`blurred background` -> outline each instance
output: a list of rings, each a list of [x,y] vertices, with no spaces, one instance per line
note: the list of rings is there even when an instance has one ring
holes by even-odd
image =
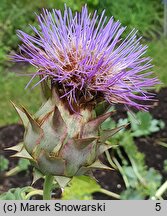
[[[22,140],[24,130],[22,126],[18,125],[19,119],[9,100],[11,100],[18,104],[22,104],[33,113],[38,109],[41,103],[40,91],[39,87],[24,89],[30,78],[24,75],[34,72],[34,68],[23,63],[14,63],[10,61],[8,56],[13,52],[18,52],[19,41],[15,30],[20,29],[26,33],[33,34],[29,24],[36,26],[37,24],[35,13],[39,14],[43,8],[63,10],[65,2],[74,11],[80,11],[81,7],[86,3],[90,12],[97,10],[100,14],[105,8],[108,19],[112,16],[126,27],[125,36],[134,28],[138,30],[138,37],[142,36],[142,43],[148,45],[148,54],[153,60],[155,75],[158,76],[163,84],[156,89],[158,96],[159,102],[155,102],[154,107],[149,113],[138,112],[136,115],[141,124],[136,124],[130,113],[125,110],[121,110],[114,119],[110,119],[104,123],[103,128],[107,129],[131,122],[131,128],[115,136],[109,141],[113,148],[104,155],[104,161],[108,159],[110,166],[114,167],[114,171],[103,171],[94,173],[101,187],[93,181],[86,182],[83,178],[75,180],[71,183],[71,187],[66,189],[63,198],[66,199],[110,199],[111,197],[115,199],[145,199],[150,198],[167,199],[167,140],[167,0],[63,0],[0,0],[0,161],[0,169],[3,173],[0,176],[0,194],[7,191],[11,188],[19,188],[10,192],[10,199],[22,199],[19,187],[27,186],[31,184],[31,179],[32,169],[25,160],[9,159],[10,154],[3,149],[6,147],[13,146]],[[165,183],[165,189],[159,193],[158,188]],[[7,199],[7,195],[1,195],[0,199]],[[95,192],[102,192],[104,196],[98,194],[92,195]],[[111,191],[118,193],[112,197]],[[12,194],[16,193],[16,197],[11,197]],[[40,188],[42,184],[40,183],[36,186]]]
[[[8,55],[13,51],[17,52],[18,48],[19,40],[16,34],[16,30],[19,29],[31,34],[31,29],[28,24],[37,25],[37,21],[35,16],[35,12],[39,14],[42,8],[51,8],[64,9],[64,2],[75,11],[80,9],[86,2],[90,11],[98,10],[99,13],[105,9],[108,18],[114,15],[115,20],[120,20],[123,26],[127,26],[126,34],[134,28],[138,29],[138,35],[143,37],[142,42],[149,45],[148,53],[153,59],[153,63],[155,66],[154,70],[155,72],[162,82],[164,86],[167,85],[167,78],[166,74],[167,66],[167,21],[165,5],[166,0],[142,0],[66,0],[37,0],[33,1],[25,0],[1,0],[0,3],[0,93],[1,91],[0,98],[1,103],[0,112],[0,125],[16,122],[18,120],[13,109],[10,104],[9,100],[11,100],[25,104],[29,108],[33,110],[37,108],[40,103],[38,95],[38,88],[34,89],[33,94],[31,89],[24,91],[24,88],[29,79],[16,74],[31,72],[33,69],[23,64],[14,64],[8,60]]]

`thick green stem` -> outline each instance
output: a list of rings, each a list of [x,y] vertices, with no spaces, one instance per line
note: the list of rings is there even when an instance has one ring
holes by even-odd
[[[7,172],[6,172],[5,176],[7,177],[15,175],[19,172],[20,172],[20,170],[19,166],[17,166],[15,167]]]
[[[106,150],[105,153],[108,161],[113,168],[117,170],[118,168],[117,167],[112,160],[110,154],[108,150]]]
[[[167,192],[167,182],[166,180],[156,192],[154,197],[151,198],[154,200],[158,199],[156,198],[161,199],[161,197],[165,192],[166,190]]]
[[[30,198],[31,197],[35,195],[41,195],[42,196],[43,195],[43,191],[41,190],[35,190],[30,192],[25,196],[25,200],[29,200]]]
[[[53,182],[54,177],[51,175],[46,175],[45,178],[44,186],[43,195],[43,200],[51,200],[51,194],[52,190]]]
[[[113,160],[114,162],[118,168],[118,169],[122,176],[126,187],[127,188],[131,187],[130,186],[130,184],[126,175],[123,169],[115,157],[113,157]]]
[[[118,199],[120,199],[120,195],[112,192],[102,188],[98,191],[105,194],[111,197]]]
[[[129,159],[130,161],[134,172],[137,177],[143,185],[144,186],[146,187],[147,185],[145,179],[141,176],[139,170],[138,172],[138,168],[135,162],[132,157],[129,156]]]

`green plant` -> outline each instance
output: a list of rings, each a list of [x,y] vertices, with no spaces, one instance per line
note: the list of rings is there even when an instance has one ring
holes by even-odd
[[[18,45],[19,40],[17,36],[16,35],[16,30],[17,30],[22,27],[23,28],[29,33],[31,32],[31,28],[27,25],[27,23],[31,24],[35,22],[34,17],[34,12],[37,12],[38,8],[42,7],[40,1],[33,1],[32,0],[31,5],[28,0],[6,0],[1,0],[0,3],[0,65],[3,66],[8,66],[9,64],[8,60],[9,60],[8,56],[7,56],[11,50],[16,50]]]
[[[113,198],[113,197],[116,199],[120,199],[120,196],[117,194],[102,188],[101,187],[94,179],[88,176],[75,176],[71,181],[68,186],[68,187],[65,188],[62,194],[62,199],[65,200],[91,200],[93,197],[93,193],[98,192],[105,194]]]
[[[37,195],[43,195],[43,191],[41,190],[37,190],[32,187],[28,186],[27,187],[19,188],[13,188],[6,192],[0,195],[0,200],[29,200],[32,196]]]
[[[137,114],[131,112],[127,112],[127,118],[123,119],[119,119],[117,123],[110,118],[105,121],[102,125],[102,128],[106,130],[110,128],[119,127],[122,125],[124,125],[128,124],[129,121],[130,125],[131,131],[131,136],[134,137],[146,136],[159,131],[165,127],[165,123],[161,120],[154,119],[150,113],[148,112],[142,112],[140,111],[136,113]],[[120,137],[120,133],[121,135],[123,131],[120,131],[115,137]]]
[[[157,76],[161,80],[162,84],[159,88],[163,86],[167,86],[167,78],[166,73],[167,63],[166,59],[167,53],[167,39],[162,37],[161,39],[154,40],[149,43],[148,49],[148,53],[151,57],[153,59],[153,63],[155,66],[153,70],[154,70]]]
[[[91,200],[92,198],[92,193],[100,191],[101,187],[96,183],[96,181],[87,176],[77,176],[79,177],[74,177],[71,182],[70,182],[68,187],[66,187],[62,195],[62,199],[65,200]]]
[[[146,39],[155,38],[157,37],[157,34],[159,34],[163,33],[163,5],[161,0],[145,0],[147,1],[139,0],[116,0],[118,1],[110,0],[106,0],[104,1],[100,1],[100,7],[102,8],[106,8],[107,13],[108,17],[114,16],[116,18],[114,19],[119,19],[122,23],[130,29],[131,29],[135,28],[139,30],[139,35],[143,35]]]
[[[165,123],[161,120],[153,119],[152,115],[148,112],[138,112],[135,117],[130,114],[132,113],[128,112],[128,119],[131,124],[132,136],[137,137],[150,135],[151,134],[159,131],[165,127]]]
[[[167,158],[164,162],[164,171],[167,172]]]
[[[119,145],[119,147],[114,150],[117,153],[118,157],[113,157],[112,160],[115,164],[117,168],[120,172],[121,173],[125,183],[127,189],[121,194],[121,199],[144,199],[144,198],[149,196],[150,198],[155,194],[158,187],[160,186],[162,177],[161,176],[156,170],[152,168],[148,169],[148,168],[145,163],[144,156],[144,154],[143,154],[138,151],[133,139],[132,134],[129,132],[124,132],[124,136],[122,133],[117,141]],[[122,147],[123,148],[126,155],[126,158],[124,155],[120,147]],[[121,160],[121,163],[118,161]]]
[[[2,155],[0,155],[0,172],[4,171],[8,169],[9,162],[8,159],[7,159]]]
[[[23,171],[27,170],[29,165],[30,165],[30,162],[26,159],[21,159],[23,158],[19,159],[17,166],[13,168],[7,172],[5,174],[6,177],[15,175],[20,172]]]
[[[94,28],[96,20],[96,12],[93,17],[91,22],[86,5],[82,10],[82,14],[76,14],[74,18],[66,7],[63,18],[60,12],[56,10],[50,13],[46,10],[38,17],[39,23],[39,33],[34,27],[35,36],[30,36],[19,30],[19,35],[23,43],[20,47],[20,55],[15,54],[12,58],[17,61],[24,61],[36,66],[37,70],[35,75],[39,76],[40,80],[36,85],[41,83],[42,91],[44,99],[44,103],[36,113],[32,115],[22,106],[17,106],[13,104],[20,117],[25,128],[24,142],[8,148],[17,152],[14,156],[29,159],[31,163],[45,179],[43,198],[50,199],[55,179],[59,186],[64,188],[74,176],[91,175],[93,169],[110,169],[99,160],[99,156],[104,152],[113,147],[110,143],[110,137],[125,127],[120,120],[121,125],[108,130],[104,130],[99,126],[114,113],[103,110],[99,116],[94,109],[101,103],[107,103],[108,108],[111,103],[117,104],[118,103],[130,105],[142,109],[147,109],[149,105],[134,101],[138,92],[140,100],[153,99],[148,94],[145,98],[146,91],[148,87],[152,87],[159,81],[148,76],[145,72],[149,63],[149,59],[141,56],[145,54],[146,46],[141,45],[134,40],[136,34],[129,36],[123,41],[119,47],[117,45],[120,41],[120,37],[124,28],[120,28],[119,22],[113,22],[111,18],[106,27],[103,26],[103,20],[105,23],[105,18],[100,20],[97,24],[97,29]],[[157,185],[148,186],[153,182],[147,180],[149,173],[152,178],[157,177],[157,182],[159,182],[158,174],[153,170],[147,170],[143,165],[142,155],[137,154],[136,148],[133,151],[136,155],[132,155],[132,141],[131,136],[124,131],[125,137],[121,138],[120,144],[128,156],[128,161],[124,156],[119,148],[116,148],[117,153],[122,162],[121,165],[115,156],[112,161],[122,174],[127,188],[137,188],[139,183],[146,187],[145,195],[154,193],[150,190],[155,189]],[[140,157],[140,167],[137,163],[137,156]],[[110,33],[112,41],[108,38]],[[121,143],[122,139],[127,145]],[[108,31],[108,26],[112,26]],[[95,4],[100,3],[97,0]]]
[[[106,120],[103,124],[102,127],[106,129],[114,127],[118,127],[123,124],[127,124],[128,120],[131,122],[131,131],[122,130],[113,137],[108,140],[112,147],[112,154],[110,155],[109,151],[106,151],[106,156],[112,167],[118,170],[121,174],[125,184],[126,190],[121,193],[120,198],[123,199],[144,199],[147,197],[152,198],[156,193],[161,184],[162,176],[156,170],[152,168],[148,168],[145,163],[145,159],[144,154],[140,153],[137,148],[135,144],[134,137],[137,137],[145,135],[149,135],[161,129],[162,128],[158,126],[163,122],[153,119],[149,113],[139,112],[133,117],[128,113],[128,119],[119,119],[118,124],[111,119]],[[140,123],[137,124],[138,120]],[[164,124],[161,125],[164,127]]]
[[[41,99],[39,99],[40,89],[37,87],[33,89],[29,88],[30,89],[25,89],[25,87],[30,78],[29,77],[25,77],[19,76],[14,72],[5,71],[7,72],[5,73],[0,72],[0,91],[4,93],[0,95],[1,106],[0,109],[1,109],[0,116],[0,125],[3,125],[16,123],[20,120],[19,119],[15,114],[12,104],[9,102],[12,100],[18,104],[22,101],[24,101],[24,104],[33,111],[36,111],[38,106],[41,104]],[[28,74],[28,68],[23,68]]]

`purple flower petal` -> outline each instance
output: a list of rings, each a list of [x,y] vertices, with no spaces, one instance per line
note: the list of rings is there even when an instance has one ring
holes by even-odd
[[[148,46],[143,46],[140,42],[141,38],[137,39],[136,35],[137,31],[133,30],[129,33],[125,39],[120,38],[126,27],[122,27],[119,21],[115,22],[113,18],[109,19],[107,24],[104,10],[99,18],[96,11],[92,16],[89,14],[86,6],[83,7],[81,13],[75,13],[73,16],[71,9],[65,6],[64,15],[58,9],[51,12],[47,10],[43,10],[43,14],[37,16],[39,24],[39,30],[31,26],[36,36],[29,35],[21,31],[18,31],[18,36],[23,43],[20,47],[20,54],[15,54],[12,58],[18,62],[23,61],[28,62],[36,67],[44,77],[50,77],[51,80],[59,84],[64,92],[62,97],[66,97],[70,104],[79,103],[80,96],[93,95],[94,97],[99,94],[110,103],[120,103],[140,109],[146,110],[151,106],[139,104],[142,101],[153,101],[153,96],[146,91],[159,83],[158,78],[150,78],[151,71],[149,71],[152,67],[150,58],[144,56]],[[37,73],[33,77],[39,74]]]

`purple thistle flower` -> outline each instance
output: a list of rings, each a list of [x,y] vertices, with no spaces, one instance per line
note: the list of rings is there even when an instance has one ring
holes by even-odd
[[[152,67],[150,58],[144,56],[148,47],[140,44],[141,37],[138,40],[136,35],[137,31],[132,30],[124,40],[121,36],[125,29],[118,20],[116,23],[111,17],[106,25],[106,21],[105,12],[103,11],[100,17],[98,16],[96,10],[92,17],[88,12],[86,5],[80,13],[73,15],[71,9],[65,7],[63,16],[59,10],[52,10],[52,12],[43,9],[43,14],[37,16],[40,30],[31,26],[35,33],[35,37],[18,30],[18,35],[23,43],[20,47],[20,55],[15,54],[12,58],[16,61],[21,61],[28,62],[37,67],[37,71],[32,78],[38,75],[43,75],[43,80],[49,78],[58,86],[62,98],[66,98],[70,104],[81,104],[83,100],[87,101],[100,99],[108,101],[110,104],[119,103],[135,107],[138,109],[148,110],[149,105],[143,105],[138,101],[146,101],[153,100],[153,95],[147,92],[148,88],[153,86],[158,83],[157,78],[150,78],[151,72],[147,71]]]

